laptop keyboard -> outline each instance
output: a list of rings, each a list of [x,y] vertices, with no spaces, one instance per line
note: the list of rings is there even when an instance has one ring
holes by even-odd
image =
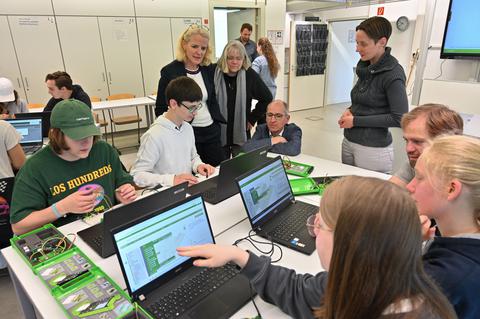
[[[204,269],[194,277],[184,283],[159,300],[148,307],[149,312],[156,318],[174,318],[180,316],[194,304],[196,300],[198,300],[210,294],[239,273],[239,270],[233,264],[229,264],[218,268],[206,268]]]
[[[22,146],[23,150],[24,150],[25,154],[32,154],[41,148],[40,146]]]
[[[308,217],[318,212],[318,207],[310,205],[307,205],[301,202],[296,202],[295,207],[295,212],[289,215],[284,219],[269,233],[272,237],[290,242],[294,238],[301,232],[302,228],[306,230],[306,222]]]

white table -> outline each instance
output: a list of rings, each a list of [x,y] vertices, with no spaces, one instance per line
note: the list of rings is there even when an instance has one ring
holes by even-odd
[[[152,108],[155,104],[155,101],[148,97],[138,97],[129,99],[109,100],[96,102],[92,102],[92,110],[95,111],[113,110],[114,109],[132,107],[141,106],[145,106],[145,110],[147,118],[147,125],[149,126],[153,121],[155,117],[152,114]]]
[[[37,318],[34,310],[44,318],[65,318],[64,314],[40,279],[35,275],[20,256],[10,246],[2,250],[8,265],[18,299],[26,318]],[[217,243],[226,244],[232,244],[237,238],[245,237],[250,229],[250,225],[239,194],[216,205],[206,204],[209,217]],[[340,175],[352,175],[373,176],[386,179],[388,175],[357,168],[326,160],[306,155],[291,157],[294,161],[307,163],[316,166],[311,176]],[[309,256],[296,252],[287,248],[283,248],[283,258],[278,264],[296,269],[300,273],[316,273],[322,269],[316,253]],[[98,266],[102,269],[123,288],[126,287],[116,255],[104,259],[97,255],[81,238],[77,237],[75,244]],[[264,318],[283,318],[288,317],[277,308],[262,301],[257,296],[256,301]],[[75,233],[90,226],[81,221],[77,221],[59,228],[64,234]],[[231,318],[238,318],[251,317],[257,315],[251,301]],[[296,197],[301,200],[318,205],[320,196],[316,195]],[[253,251],[252,247],[243,242],[242,247]]]

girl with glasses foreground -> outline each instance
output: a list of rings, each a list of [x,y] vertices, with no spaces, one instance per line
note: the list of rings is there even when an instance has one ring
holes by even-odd
[[[270,264],[270,259],[264,256],[259,257],[234,246],[207,245],[177,248],[178,253],[183,256],[206,258],[194,261],[195,266],[216,267],[232,261],[242,268],[242,273],[249,278],[254,288],[261,298],[276,305],[286,313],[295,318],[456,318],[452,308],[437,286],[428,277],[423,270],[421,245],[422,241],[421,226],[414,202],[404,190],[389,182],[373,178],[350,176],[333,182],[323,194],[319,213],[307,225],[316,237],[317,253],[325,270],[315,275],[307,274],[296,274],[294,270]]]

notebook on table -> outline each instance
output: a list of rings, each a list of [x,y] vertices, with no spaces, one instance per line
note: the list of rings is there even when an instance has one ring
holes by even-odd
[[[217,176],[208,179],[192,186],[187,190],[190,195],[201,194],[207,203],[216,204],[238,193],[238,188],[235,183],[235,178],[262,164],[267,160],[268,146],[266,146],[251,151],[228,160],[223,161],[220,165],[219,172]]]
[[[281,157],[276,157],[257,168],[247,173],[236,179],[247,214],[253,230],[259,235],[263,237],[305,254],[311,254],[315,249],[315,239],[308,234],[306,223],[308,217],[318,212],[318,206],[295,200]]]
[[[155,318],[193,318],[197,319],[228,318],[249,301],[251,295],[248,279],[239,273],[238,268],[230,264],[217,268],[193,267],[193,258],[179,256],[176,251],[176,247],[211,243],[215,243],[203,199],[200,195],[194,195],[172,205],[112,230],[112,235],[119,261],[129,294],[136,301]]]
[[[110,232],[112,229],[122,225],[144,215],[181,200],[185,198],[188,185],[189,183],[185,182],[137,200],[128,204],[109,210],[104,213],[102,222],[91,227],[78,232],[78,235],[101,257],[106,258],[114,254],[115,250]]]
[[[37,151],[42,148],[43,144],[42,129],[42,118],[30,118],[28,119],[8,119],[7,121],[20,133],[21,137],[20,145],[21,145],[25,153],[25,154],[29,155],[33,154]]]

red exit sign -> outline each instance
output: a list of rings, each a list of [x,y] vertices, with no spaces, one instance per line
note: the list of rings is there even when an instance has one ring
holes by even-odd
[[[384,11],[385,7],[378,7],[377,10],[377,15],[384,15]]]

